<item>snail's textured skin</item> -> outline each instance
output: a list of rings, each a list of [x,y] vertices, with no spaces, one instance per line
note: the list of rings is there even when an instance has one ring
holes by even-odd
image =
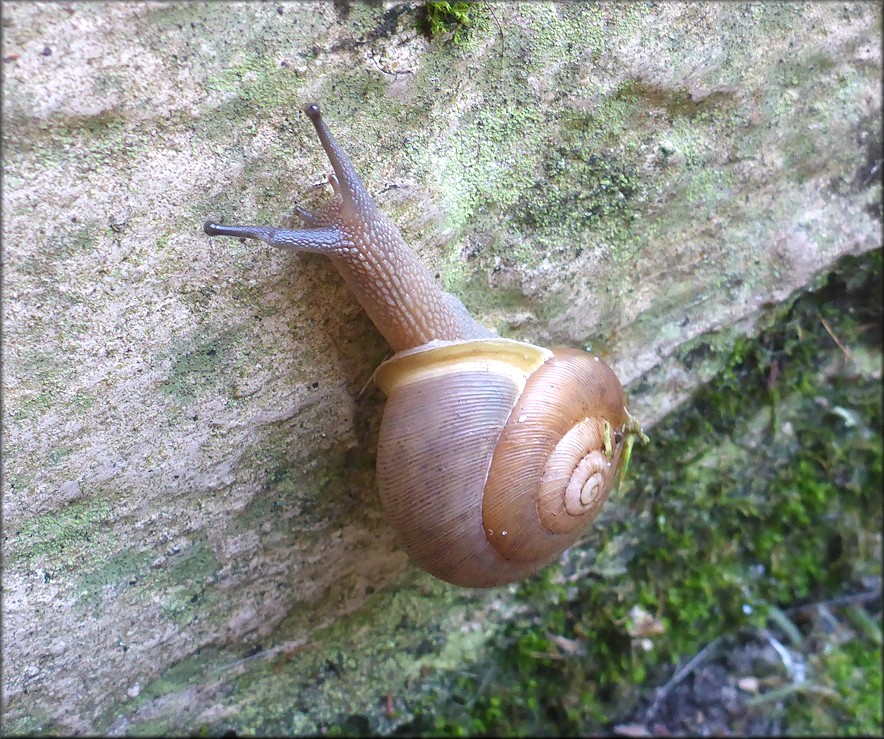
[[[416,257],[392,222],[377,208],[348,159],[331,136],[315,104],[306,108],[336,173],[331,180],[336,192],[333,201],[315,214],[297,209],[309,229],[296,230],[256,227],[244,233],[234,228],[207,223],[204,228],[209,235],[237,235],[260,239],[273,246],[327,254],[363,307],[395,351],[421,346],[433,340],[452,340],[487,337],[493,335],[473,319],[457,298],[439,289],[432,275]]]
[[[379,367],[375,379],[388,398],[379,436],[378,476],[381,501],[406,550],[417,563],[442,580],[469,587],[489,587],[519,580],[552,560],[575,541],[604,504],[628,453],[630,436],[640,432],[626,410],[626,397],[613,371],[596,356],[572,349],[551,350],[499,338],[472,318],[457,298],[441,290],[402,238],[395,226],[379,211],[313,103],[306,108],[335,172],[329,179],[336,193],[332,201],[315,214],[295,209],[308,227],[298,230],[204,223],[205,233],[258,239],[273,246],[327,254],[397,355]]]

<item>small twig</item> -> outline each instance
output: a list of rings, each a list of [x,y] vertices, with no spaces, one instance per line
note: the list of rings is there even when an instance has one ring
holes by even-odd
[[[361,400],[364,395],[374,380],[374,374],[372,374],[357,393],[356,398],[357,400]]]
[[[249,656],[221,666],[209,671],[208,675],[213,675],[228,671],[234,668],[239,667],[251,661],[271,658],[280,653],[284,653],[288,656],[296,653],[302,650],[318,645],[318,642],[309,642],[305,640],[298,640],[296,641],[291,641],[269,649],[261,651]]]
[[[709,657],[718,646],[723,637],[717,637],[696,654],[692,659],[673,675],[673,677],[662,687],[658,689],[654,700],[646,715],[646,721],[650,721],[659,709],[660,706],[666,698],[671,690]]]
[[[361,399],[371,385],[374,381],[374,371],[372,373],[356,395],[356,399]],[[387,360],[391,355],[392,357],[392,352],[388,351],[381,363]]]
[[[501,42],[500,62],[501,64],[500,74],[502,78],[505,61],[505,39],[503,27],[496,15],[492,6],[485,0],[483,0],[483,4],[492,16],[498,28]]]
[[[803,604],[785,609],[785,613],[790,614],[798,612],[817,608],[821,606],[828,606],[835,607],[867,602],[876,600],[880,601],[882,597],[882,592],[879,588],[877,590],[846,595],[826,600]]]
[[[853,363],[854,360],[850,352],[842,343],[832,330],[825,318],[821,317],[820,319],[822,324],[831,337],[842,351],[847,359]]]

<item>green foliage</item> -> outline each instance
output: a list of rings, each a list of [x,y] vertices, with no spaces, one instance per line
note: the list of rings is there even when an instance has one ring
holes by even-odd
[[[838,645],[830,639],[821,640],[820,647],[809,659],[811,682],[805,689],[794,689],[784,695],[790,733],[815,735],[872,736],[881,734],[884,721],[882,714],[882,656],[880,642],[875,648],[856,635],[846,643]]]
[[[858,260],[845,260],[820,291],[799,300],[756,339],[739,339],[733,344],[723,373],[697,392],[689,404],[653,428],[651,444],[637,453],[628,497],[631,514],[602,527],[597,552],[575,551],[561,571],[551,567],[521,586],[518,601],[526,605],[478,662],[476,674],[459,674],[445,690],[455,697],[447,706],[424,705],[411,730],[450,735],[477,734],[525,735],[580,734],[603,731],[632,714],[642,697],[707,644],[722,637],[749,642],[784,608],[865,589],[880,576],[882,461],[880,251]],[[789,701],[759,700],[751,711],[788,710],[780,717],[789,732],[881,733],[880,610],[841,642],[815,638],[803,640],[809,682],[780,685]],[[712,348],[698,345],[682,358],[686,362]]]
[[[429,1],[425,5],[420,24],[425,32],[434,38],[452,34],[453,41],[457,43],[463,40],[476,21],[476,2],[463,2]]]

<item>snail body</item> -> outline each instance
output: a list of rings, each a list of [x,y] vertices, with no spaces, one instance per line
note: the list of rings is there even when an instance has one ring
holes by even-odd
[[[645,437],[627,410],[624,390],[611,369],[596,356],[574,349],[548,349],[500,338],[473,319],[457,298],[441,290],[389,220],[375,206],[345,154],[331,136],[315,104],[306,108],[332,165],[334,200],[316,213],[295,209],[308,227],[298,230],[204,223],[206,234],[257,239],[276,247],[327,254],[396,354],[378,367],[374,379],[387,397],[378,443],[378,485],[384,510],[411,559],[436,577],[464,587],[489,587],[519,580],[548,563],[572,544],[598,514],[628,458],[633,439]]]

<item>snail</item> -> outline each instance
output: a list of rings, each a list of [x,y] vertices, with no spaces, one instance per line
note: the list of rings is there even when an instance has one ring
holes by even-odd
[[[315,213],[295,207],[305,229],[221,225],[207,220],[203,227],[207,235],[256,239],[274,247],[327,255],[396,354],[378,367],[373,378],[388,398],[378,434],[377,475],[382,506],[409,556],[432,575],[461,587],[491,587],[520,580],[547,564],[573,544],[598,513],[626,465],[635,439],[646,440],[637,421],[627,411],[624,391],[613,371],[597,356],[575,349],[549,349],[499,337],[472,318],[458,298],[443,291],[405,242],[395,225],[377,209],[350,161],[331,134],[316,103],[305,108],[335,173],[328,176],[335,197]]]

